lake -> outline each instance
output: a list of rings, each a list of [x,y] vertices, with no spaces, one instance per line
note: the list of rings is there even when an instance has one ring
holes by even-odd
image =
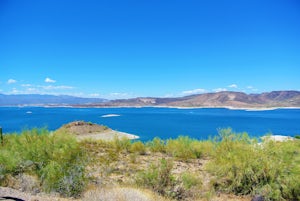
[[[235,132],[248,132],[250,136],[255,136],[259,137],[268,133],[293,136],[300,133],[300,109],[282,109],[259,111],[233,110],[222,108],[202,108],[192,109],[160,108],[149,107],[139,108],[72,108],[62,107],[58,108],[34,107],[0,107],[0,125],[3,129],[3,133],[19,132],[27,128],[40,127],[46,127],[50,130],[54,130],[67,123],[77,120],[83,120],[105,125],[116,130],[133,134],[140,136],[142,141],[146,141],[158,136],[163,139],[174,138],[180,135],[187,135],[193,138],[202,139],[207,139],[218,134],[218,129],[231,127]]]

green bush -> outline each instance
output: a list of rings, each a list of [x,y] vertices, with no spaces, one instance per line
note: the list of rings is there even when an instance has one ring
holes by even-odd
[[[17,173],[19,163],[20,165],[21,163],[21,159],[19,155],[18,154],[8,150],[2,149],[0,147],[0,182],[5,178],[6,174],[12,173],[13,174]]]
[[[112,142],[113,146],[117,152],[121,152],[123,151],[128,152],[130,149],[131,143],[130,139],[126,138],[125,137],[120,139],[121,138],[115,137],[113,141]]]
[[[157,137],[156,137],[151,141],[147,142],[147,147],[149,147],[150,151],[153,152],[158,152],[165,153],[166,151],[165,142],[159,138]]]
[[[194,151],[197,157],[197,158],[210,157],[214,151],[214,144],[212,140],[200,141],[193,140],[192,145],[191,145],[195,151]]]
[[[197,187],[195,188],[201,187],[202,183],[202,182],[198,177],[193,174],[189,173],[183,173],[181,176],[181,178],[184,188],[188,190],[192,188],[193,187]]]
[[[187,136],[181,136],[176,139],[171,139],[167,140],[166,145],[166,152],[172,156],[182,160],[186,161],[190,159],[200,158],[202,154],[202,151],[200,146],[197,145],[199,145],[199,141],[195,140],[192,139]]]
[[[130,147],[130,152],[135,153],[139,153],[141,155],[145,155],[146,153],[146,148],[144,144],[140,141],[139,141],[132,143]]]
[[[231,129],[220,130],[220,138],[215,143],[216,148],[211,161],[208,165],[208,169],[215,177],[213,184],[215,189],[229,193],[233,193],[237,195],[253,195],[258,194],[264,196],[266,200],[299,200],[300,190],[300,143],[297,141],[279,142],[269,141],[262,144],[259,144],[248,137],[247,133],[237,134],[233,133]]]
[[[85,155],[74,137],[63,133],[50,134],[46,129],[33,129],[24,131],[20,134],[13,134],[5,135],[5,142],[3,146],[0,146],[0,183],[4,181],[9,175],[16,175],[20,173],[28,173],[37,175],[41,182],[43,188],[47,191],[55,191],[67,196],[78,196],[85,186]]]
[[[173,167],[173,163],[170,161],[165,159],[161,159],[159,164],[155,165],[151,164],[148,170],[143,171],[138,174],[136,178],[136,182],[139,186],[143,186],[151,189],[160,194],[164,195],[167,193],[167,189],[171,187],[175,184],[175,180],[172,174],[171,175],[171,171]]]

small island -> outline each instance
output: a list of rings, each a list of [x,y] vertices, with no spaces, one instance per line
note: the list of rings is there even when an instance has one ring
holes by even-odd
[[[115,139],[116,138],[122,139],[123,138],[132,140],[133,139],[137,139],[140,137],[135,135],[117,131],[110,128],[106,126],[97,124],[91,122],[79,121],[75,121],[70,123],[69,123],[62,126],[62,127],[55,131],[56,132],[63,132],[71,134],[75,136],[79,140],[89,139],[100,140],[106,140],[110,141]]]

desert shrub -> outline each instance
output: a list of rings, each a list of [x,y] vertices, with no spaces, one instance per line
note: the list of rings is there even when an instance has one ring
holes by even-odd
[[[87,152],[94,153],[98,153],[99,151],[100,150],[115,149],[115,145],[114,141],[101,140],[97,140],[86,138],[88,139],[81,140],[79,143],[81,148],[85,150]]]
[[[197,150],[198,156],[197,158],[204,157],[209,157],[213,154],[215,146],[212,140],[207,140],[205,141],[195,141],[192,143],[192,147],[196,150]]]
[[[158,152],[165,153],[166,151],[165,142],[159,138],[157,137],[156,137],[151,141],[147,142],[147,147],[149,147],[150,151],[153,152]]]
[[[114,148],[117,152],[121,152],[123,151],[128,152],[130,149],[131,143],[130,139],[126,138],[123,138],[115,137],[113,141],[112,142]]]
[[[141,186],[147,187],[160,194],[165,195],[170,187],[171,187],[175,184],[175,180],[171,172],[173,165],[172,161],[167,160],[165,159],[161,159],[159,164],[151,164],[148,170],[143,171],[138,174],[136,178],[136,183]]]
[[[145,155],[146,153],[146,148],[144,144],[140,141],[139,141],[132,143],[130,147],[130,152],[135,153],[139,153],[141,155]]]
[[[26,172],[37,175],[46,191],[55,191],[67,196],[77,196],[82,191],[85,184],[85,166],[84,153],[77,142],[76,139],[69,135],[62,133],[51,134],[45,129],[24,130],[20,135],[14,134],[5,135],[5,144],[0,147],[0,176],[1,174],[0,180],[10,175],[14,175]],[[72,181],[68,180],[70,182],[65,182],[64,179],[72,174]],[[61,190],[63,188],[73,189],[69,191]],[[74,183],[77,177],[81,179],[79,183],[79,179]],[[61,186],[57,184],[61,182]]]
[[[137,153],[131,153],[129,156],[129,161],[132,163],[136,163],[137,161]]]
[[[12,173],[13,174],[17,172],[18,165],[21,163],[21,159],[18,155],[11,151],[3,149],[0,148],[0,182],[5,178],[6,174]]]
[[[85,187],[86,182],[86,178],[84,172],[84,166],[81,164],[77,164],[76,166],[66,167],[64,165],[53,162],[50,163],[50,164],[45,167],[42,171],[42,176],[44,189],[47,191],[52,191],[54,190],[59,193],[66,196],[79,196],[84,189]]]
[[[300,191],[300,145],[298,141],[279,142],[269,141],[259,145],[254,141],[248,137],[247,133],[237,134],[230,129],[220,130],[220,137],[216,142],[216,148],[211,161],[208,165],[208,170],[215,176],[215,180],[212,182],[215,189],[218,190],[239,195],[253,195],[258,194],[264,196],[266,200],[295,200],[299,199]]]
[[[184,188],[188,190],[192,188],[193,187],[197,188],[202,186],[202,182],[196,175],[189,173],[186,172],[181,175],[181,180],[184,187]]]
[[[189,159],[191,159],[200,158],[202,153],[201,147],[199,146],[199,142],[190,138],[187,136],[181,136],[176,139],[171,139],[167,140],[166,145],[166,152],[172,156],[182,160],[186,161]]]
[[[85,150],[85,152],[89,153],[90,158],[89,156],[88,165],[93,169],[97,168],[99,171],[102,178],[107,178],[114,170],[116,165],[116,161],[120,160],[121,152],[120,154],[120,149],[117,150],[116,146],[115,141],[97,140],[87,139],[89,140],[84,140],[80,142],[80,146]]]

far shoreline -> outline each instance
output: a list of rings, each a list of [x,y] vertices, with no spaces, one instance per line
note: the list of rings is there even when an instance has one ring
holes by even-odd
[[[222,106],[199,106],[193,107],[195,106],[190,107],[180,106],[161,106],[155,105],[135,106],[103,106],[83,105],[34,105],[10,105],[6,106],[0,106],[2,108],[8,107],[13,108],[41,108],[104,108],[154,108],[160,108],[181,109],[225,109],[234,110],[255,111],[265,111],[283,109],[300,109],[300,107],[242,107]]]

